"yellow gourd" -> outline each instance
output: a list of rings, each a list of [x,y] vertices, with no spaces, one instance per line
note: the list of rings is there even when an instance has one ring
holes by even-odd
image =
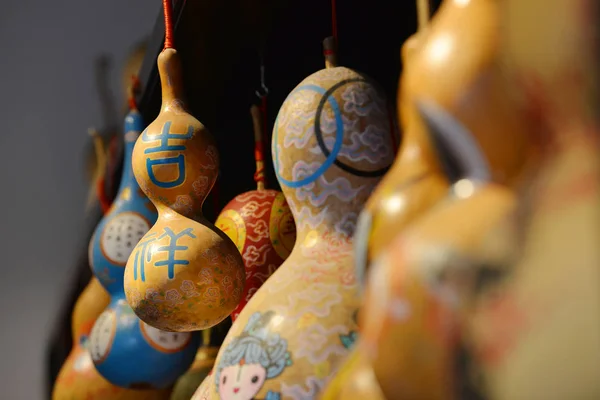
[[[276,272],[258,290],[236,320],[221,348],[213,374],[206,379],[196,393],[195,398],[289,398],[294,397],[315,398],[343,361],[356,337],[357,288],[353,268],[353,235],[357,216],[364,203],[393,160],[391,126],[385,99],[374,84],[358,72],[336,65],[331,41],[326,41],[326,68],[309,76],[296,87],[282,105],[274,128],[272,147],[275,170],[297,225],[297,240],[291,254]]]
[[[127,300],[138,317],[158,329],[169,331],[196,331],[212,327],[227,317],[241,300],[245,281],[245,272],[240,253],[230,238],[203,217],[201,213],[202,204],[217,179],[219,164],[219,155],[213,138],[206,128],[187,111],[183,99],[183,80],[179,56],[171,41],[170,1],[164,0],[167,32],[164,49],[157,59],[162,91],[162,106],[158,117],[149,125],[136,142],[133,155],[133,170],[140,187],[156,207],[159,215],[156,223],[142,239],[126,265],[124,283]]]

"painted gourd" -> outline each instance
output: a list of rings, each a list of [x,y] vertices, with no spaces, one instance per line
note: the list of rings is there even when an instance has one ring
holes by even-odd
[[[490,180],[496,183],[513,185],[520,181],[526,168],[536,153],[535,140],[531,130],[532,124],[520,114],[507,89],[501,69],[498,28],[499,24],[498,3],[492,0],[448,0],[443,3],[424,36],[419,39],[419,49],[413,53],[402,77],[399,100],[401,113],[408,116],[414,112],[414,129],[428,129],[417,110],[417,102],[423,99],[433,101],[465,126],[489,167]],[[377,379],[386,397],[399,391],[397,375],[392,373],[397,361],[394,351],[379,352],[371,360]],[[394,168],[399,183],[408,182],[400,176],[419,166],[419,162],[411,163],[424,147],[411,149],[404,143]],[[414,185],[380,201],[403,205],[414,200],[418,205],[420,196],[408,197],[411,190],[420,190]],[[394,334],[382,336],[381,348],[393,349],[400,344]],[[406,225],[400,223],[384,234],[390,239],[398,235]],[[440,144],[423,135],[433,157],[438,157],[436,147]],[[444,171],[452,161],[443,155],[438,160],[438,168]],[[384,220],[391,221],[391,216],[387,215]]]
[[[402,48],[403,71],[398,96],[398,111],[403,129],[401,146],[393,165],[372,194],[360,215],[356,235],[357,239],[356,248],[357,277],[361,283],[372,259],[387,246],[395,235],[400,232],[413,220],[428,210],[444,196],[448,188],[448,184],[439,160],[415,109],[413,102],[414,93],[409,91],[410,85],[405,83],[410,68],[426,37],[426,32],[420,32],[407,39]]]
[[[216,226],[224,232],[233,240],[242,256],[246,270],[246,283],[242,299],[231,315],[233,322],[250,299],[258,289],[275,271],[289,255],[294,245],[296,237],[296,230],[292,214],[283,194],[280,191],[265,189],[264,166],[262,144],[262,131],[257,107],[253,105],[252,112],[255,133],[257,170],[255,177],[257,184],[257,189],[238,195],[225,206],[216,221]]]
[[[474,281],[475,269],[464,267],[469,258],[457,257],[465,254],[470,255],[491,231],[512,212],[516,198],[510,188],[490,183],[491,173],[485,156],[468,131],[443,109],[433,103],[427,102],[420,105],[441,158],[454,161],[446,163],[448,181],[454,183],[447,196],[428,212],[421,216],[405,229],[375,261],[370,271],[364,306],[361,312],[361,338],[357,344],[358,350],[370,362],[385,398],[406,399],[416,398],[437,399],[472,398],[458,393],[462,388],[457,380],[457,361],[461,306],[457,299],[459,290]],[[393,350],[396,355],[393,359],[385,353]]]
[[[138,253],[134,253],[138,241],[144,236],[156,219],[156,210],[139,188],[134,178],[131,166],[131,155],[135,141],[143,128],[141,116],[137,110],[132,110],[127,116],[125,122],[125,155],[123,175],[118,195],[110,210],[97,227],[90,243],[89,253],[92,270],[111,297],[110,305],[98,318],[92,330],[88,347],[97,370],[102,376],[115,385],[127,388],[165,388],[173,384],[177,378],[187,370],[193,361],[199,344],[199,334],[163,332],[149,325],[138,318],[126,301],[123,284],[124,268],[130,255],[137,260]]]
[[[167,48],[158,56],[158,66],[162,87],[162,107],[156,120],[147,127],[137,141],[133,156],[133,169],[140,187],[157,208],[159,216],[157,221],[142,239],[125,270],[125,290],[128,302],[139,317],[148,324],[158,329],[181,332],[202,330],[214,326],[228,316],[242,299],[245,278],[242,258],[232,240],[204,218],[201,213],[202,204],[217,179],[219,156],[214,140],[206,128],[186,111],[182,98],[183,86],[179,56],[174,48]]]
[[[499,61],[499,27],[498,2],[494,0],[444,0],[428,28],[409,40],[403,48],[403,57],[406,61],[398,93],[398,109],[405,131],[400,151],[392,168],[369,200],[361,219],[359,234],[369,246],[357,255],[359,275],[366,269],[370,259],[375,256],[414,218],[426,211],[446,194],[448,184],[442,171],[444,160],[439,160],[416,108],[416,100],[423,97],[434,101],[462,122],[476,138],[489,162],[493,181],[500,183],[510,183],[521,178],[520,174],[529,158],[535,151],[531,141],[531,124],[518,113],[507,88]]]
[[[136,390],[126,389],[113,385],[105,379],[97,372],[87,348],[90,332],[95,321],[109,303],[110,298],[108,294],[95,277],[90,282],[77,300],[72,317],[73,347],[55,382],[52,398],[54,400],[89,399],[100,400],[135,400],[139,399],[162,400],[169,398],[169,390]]]
[[[388,244],[394,233],[399,232],[413,220],[425,212],[445,195],[448,185],[438,160],[424,130],[418,127],[416,118],[410,113],[402,110],[413,107],[402,107],[400,113],[404,127],[401,149],[392,166],[368,200],[360,214],[355,235],[355,259],[358,282],[362,285],[371,260]],[[371,366],[360,349],[355,347],[335,376],[328,384],[321,398],[325,400],[343,399],[348,400],[360,399],[385,400]],[[413,58],[425,33],[421,30],[405,41],[402,47],[402,61],[405,71]],[[403,167],[398,166],[402,161]]]
[[[512,264],[504,285],[495,285],[479,294],[471,334],[477,356],[483,367],[488,398],[496,400],[526,398],[591,399],[600,397],[598,374],[600,367],[600,286],[599,281],[600,249],[597,244],[600,239],[600,149],[598,145],[600,138],[598,91],[598,2],[562,0],[521,2],[510,0],[503,3],[503,51],[508,81],[515,89],[515,100],[538,122],[546,140],[543,163],[538,166],[536,179],[527,186],[531,189],[522,199],[521,227],[518,231],[523,242],[522,258]],[[530,30],[533,15],[536,30]]]
[[[293,251],[283,264],[255,294],[236,320],[222,346],[212,375],[205,380],[194,397],[198,399],[316,398],[346,356],[356,337],[356,315],[358,296],[353,266],[352,237],[360,209],[393,160],[391,127],[385,97],[368,78],[350,69],[335,66],[331,46],[326,42],[327,68],[308,77],[293,90],[281,107],[273,131],[272,149],[275,171],[296,222],[297,238]]]
[[[198,350],[194,362],[188,371],[178,380],[173,389],[170,400],[190,400],[201,383],[208,376],[212,370],[220,347],[212,346],[210,342],[210,329],[202,331],[203,339],[203,344]]]

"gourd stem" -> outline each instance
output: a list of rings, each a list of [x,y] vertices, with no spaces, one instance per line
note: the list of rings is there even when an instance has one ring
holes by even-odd
[[[172,7],[172,0],[163,0],[163,9],[165,21],[165,34],[164,49],[174,48],[173,28]]]
[[[327,37],[323,42],[325,61],[326,68],[333,68],[338,66],[337,59],[337,50],[336,41],[334,37]]]
[[[427,27],[429,22],[430,14],[429,0],[417,0],[418,23],[418,32],[423,32]]]
[[[202,332],[202,346],[208,347],[209,345],[210,347],[211,328],[207,328],[209,329],[204,329]]]

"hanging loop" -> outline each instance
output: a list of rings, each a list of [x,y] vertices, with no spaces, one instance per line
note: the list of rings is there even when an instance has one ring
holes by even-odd
[[[266,97],[269,93],[269,90],[265,82],[265,70],[263,58],[261,56],[260,75],[260,89],[256,90],[256,95],[260,98]]]

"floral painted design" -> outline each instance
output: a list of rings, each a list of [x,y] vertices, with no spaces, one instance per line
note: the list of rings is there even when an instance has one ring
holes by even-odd
[[[208,177],[204,176],[200,176],[192,185],[194,192],[198,198],[203,199],[206,197],[208,191],[209,181]]]
[[[196,286],[195,285],[192,281],[188,280],[184,280],[182,283],[181,287],[180,287],[186,297],[190,298],[192,297],[196,297],[200,296],[200,293],[196,290]]]
[[[174,306],[177,305],[185,303],[183,302],[181,294],[176,290],[175,289],[171,289],[166,292],[165,297],[166,301],[170,303],[170,305]]]
[[[208,268],[203,268],[198,274],[200,280],[199,282],[204,285],[213,283],[213,278],[212,271]]]

